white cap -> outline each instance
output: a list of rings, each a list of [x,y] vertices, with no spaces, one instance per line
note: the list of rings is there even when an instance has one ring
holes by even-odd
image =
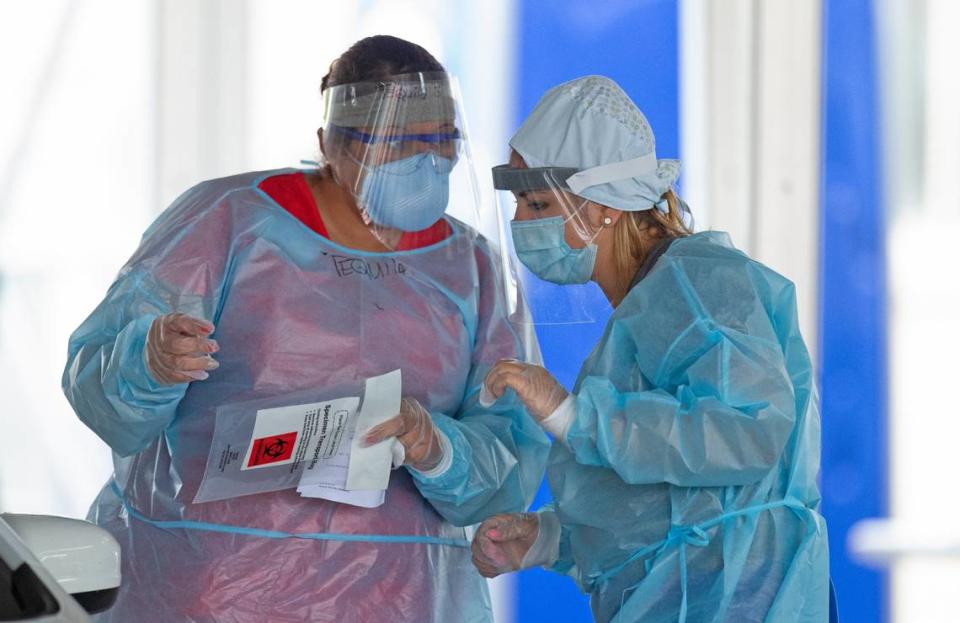
[[[656,159],[654,134],[646,118],[629,97],[613,80],[602,76],[587,76],[564,83],[547,91],[509,143],[523,157],[528,167],[570,167],[580,170],[565,181],[575,194],[600,204],[626,211],[639,211],[656,207],[664,193],[672,187],[678,176],[680,164],[678,160]]]

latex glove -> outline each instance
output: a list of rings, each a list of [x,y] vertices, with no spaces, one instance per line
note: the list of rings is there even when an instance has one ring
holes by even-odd
[[[547,510],[535,513],[501,514],[488,518],[478,528],[472,544],[472,556],[474,565],[483,576],[491,578],[503,573],[532,567],[553,565],[558,560],[561,529],[559,519],[555,512]]]
[[[443,444],[444,435],[435,426],[429,413],[416,399],[407,397],[401,400],[400,414],[374,427],[367,432],[364,438],[365,445],[369,446],[393,437],[397,438],[403,446],[404,454],[404,463],[419,471],[429,473],[433,472],[449,458],[448,442]]]
[[[215,328],[210,322],[181,313],[173,313],[157,317],[150,326],[145,345],[145,356],[147,369],[153,378],[160,383],[170,385],[208,379],[209,375],[207,371],[219,368],[219,363],[210,355],[219,351],[217,341],[208,338]]]
[[[512,359],[503,359],[494,365],[485,378],[484,385],[495,398],[499,398],[507,388],[513,389],[535,419],[540,423],[551,415],[569,394],[546,369],[540,366],[528,364]]]

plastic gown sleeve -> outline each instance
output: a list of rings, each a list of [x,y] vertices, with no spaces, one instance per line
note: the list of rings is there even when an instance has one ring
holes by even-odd
[[[138,249],[122,269],[102,302],[70,337],[67,363],[62,380],[63,391],[80,419],[119,455],[126,456],[136,453],[162,434],[173,419],[178,405],[189,386],[185,383],[167,386],[156,383],[146,368],[144,342],[153,318],[176,311],[214,321],[229,249],[220,209],[204,198],[201,185],[180,197],[145,234]]]
[[[632,341],[625,352],[636,352],[633,364],[655,389],[622,393],[606,378],[586,375],[577,391],[576,417],[565,439],[579,463],[613,468],[627,484],[644,484],[664,482],[683,487],[744,485],[759,481],[779,460],[795,421],[795,398],[779,341],[754,283],[751,261],[721,260],[664,256],[621,304],[630,306],[615,318],[608,339]]]
[[[529,507],[543,477],[549,446],[549,440],[513,393],[509,392],[489,408],[481,407],[478,401],[481,384],[491,366],[501,358],[533,359],[539,356],[533,337],[522,336],[519,327],[525,325],[508,315],[498,274],[498,260],[490,252],[477,249],[479,290],[477,329],[466,398],[456,416],[432,413],[433,421],[449,438],[452,450],[451,465],[443,474],[432,478],[410,469],[419,490],[445,519],[459,526],[475,524],[494,514],[524,511]],[[527,314],[522,304],[516,314]]]

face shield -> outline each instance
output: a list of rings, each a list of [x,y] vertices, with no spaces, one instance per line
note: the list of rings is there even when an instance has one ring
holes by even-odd
[[[592,323],[610,313],[609,303],[591,278],[597,249],[593,242],[601,230],[598,212],[591,208],[590,200],[574,193],[566,181],[579,170],[564,167],[514,168],[507,164],[493,168],[494,187],[497,191],[498,212],[506,230],[511,232],[509,246],[520,262],[519,279],[530,304],[533,323],[540,325],[553,325]]]
[[[352,193],[363,220],[377,238],[389,249],[401,248],[403,240],[457,225],[466,225],[465,232],[474,233],[480,229],[478,186],[472,164],[457,82],[446,73],[416,73],[391,77],[388,81],[352,83],[331,87],[324,92],[323,153],[338,183]]]
[[[575,194],[566,183],[566,179],[577,173],[577,169],[560,167],[514,168],[509,165],[501,165],[493,169],[494,186],[497,191],[509,193],[503,196],[516,204],[512,215],[513,219],[520,222],[559,217],[575,236],[589,245],[597,235],[598,229],[590,223],[586,205],[589,200]]]

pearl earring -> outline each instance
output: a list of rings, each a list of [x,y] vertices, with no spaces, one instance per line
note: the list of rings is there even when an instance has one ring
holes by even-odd
[[[603,222],[605,226],[608,226],[612,224],[612,222],[613,222],[611,217],[608,216],[603,218]]]

